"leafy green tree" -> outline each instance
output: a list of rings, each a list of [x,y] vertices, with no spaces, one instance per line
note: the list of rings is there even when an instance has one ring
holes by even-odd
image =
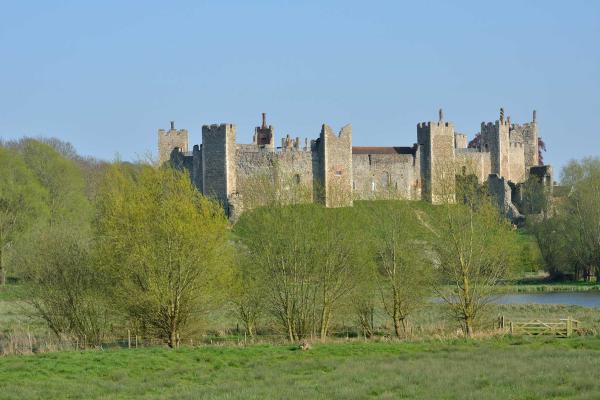
[[[238,318],[243,323],[246,333],[251,337],[255,337],[260,319],[266,314],[267,303],[264,297],[266,282],[262,281],[263,275],[260,274],[259,265],[253,262],[249,251],[244,245],[238,243],[236,254],[237,266],[232,293],[232,299],[235,309],[235,313]]]
[[[406,320],[410,314],[423,305],[430,292],[428,283],[431,281],[432,267],[428,254],[429,250],[422,227],[417,217],[416,211],[405,202],[376,202],[372,208],[371,218],[373,250],[375,257],[376,272],[375,277],[385,313],[391,318],[396,336],[400,337],[406,334]]]
[[[202,196],[192,185],[187,175],[169,168],[144,167],[132,174],[132,169],[117,164],[109,172],[99,195],[96,225],[99,242],[97,252],[100,263],[115,283],[114,297],[117,304],[122,306],[129,318],[144,328],[148,333],[165,339],[171,347],[176,346],[179,335],[187,333],[198,327],[204,314],[214,308],[223,298],[227,282],[231,278],[230,259],[232,250],[227,239],[228,224],[222,208],[216,203]]]
[[[527,230],[535,236],[540,252],[542,258],[545,271],[549,274],[551,279],[561,279],[569,275],[576,275],[574,269],[575,265],[569,259],[569,241],[566,237],[567,229],[563,215],[555,215],[551,217],[535,220],[529,217],[527,221]]]
[[[562,183],[571,186],[571,191],[560,212],[562,216],[565,238],[569,242],[570,255],[573,263],[577,264],[584,272],[584,277],[589,280],[595,273],[597,280],[600,280],[600,158],[586,158],[580,161],[572,161],[563,169]]]
[[[35,311],[35,315],[41,318],[58,337],[77,338],[83,343],[94,345],[100,345],[108,332],[110,323],[116,319],[107,299],[107,288],[109,283],[96,267],[92,255],[93,243],[88,230],[82,230],[67,224],[58,224],[38,230],[30,236],[26,246],[21,247],[22,252],[19,259],[28,294],[28,299]]]
[[[48,192],[47,200],[50,211],[50,225],[61,223],[89,225],[92,214],[92,207],[86,196],[86,185],[82,170],[76,162],[66,158],[49,145],[33,139],[23,139],[15,146],[21,153],[25,162],[41,184]]]
[[[512,230],[510,223],[500,215],[496,207],[488,200],[483,200],[476,207],[471,204],[446,204],[441,207],[435,225],[432,243],[435,256],[437,279],[433,281],[435,291],[449,307],[452,314],[460,324],[465,335],[472,337],[477,319],[491,301],[494,288],[499,281],[508,277],[515,264],[515,257],[519,252],[515,234]]]
[[[542,213],[547,213],[548,209],[548,198],[546,189],[540,179],[534,176],[530,176],[528,180],[522,184],[521,188],[522,200],[519,208],[523,214],[528,215]]]
[[[312,335],[324,338],[328,335],[332,321],[344,300],[350,296],[357,284],[360,274],[360,249],[350,216],[342,209],[328,209],[315,205],[301,205],[261,208],[245,213],[235,227],[235,231],[247,251],[248,260],[240,265],[253,266],[253,276],[259,276],[262,283],[260,287],[267,311],[274,317],[291,342]]]
[[[9,149],[0,147],[0,283],[3,287],[6,282],[6,272],[7,266],[5,262],[7,252],[19,237],[36,222],[47,218],[48,212],[45,202],[48,194],[36,179],[34,175],[27,167],[20,155]]]

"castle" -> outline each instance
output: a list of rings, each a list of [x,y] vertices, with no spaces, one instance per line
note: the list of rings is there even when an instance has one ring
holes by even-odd
[[[531,174],[547,185],[552,186],[552,169],[548,166],[540,166],[538,155],[538,128],[535,110],[531,122],[520,124],[511,123],[510,117],[505,118],[501,108],[499,119],[494,122],[481,123],[478,147],[469,149],[466,135],[456,131],[453,123],[445,121],[441,109],[437,121],[422,122],[417,125],[417,143],[409,147],[361,147],[352,145],[352,126],[347,124],[337,134],[325,123],[317,139],[303,142],[298,138],[293,139],[288,135],[281,140],[281,146],[275,146],[275,128],[266,122],[266,115],[262,113],[262,124],[255,128],[252,145],[236,143],[236,126],[232,124],[206,125],[202,126],[202,143],[188,150],[188,130],[177,130],[172,122],[169,130],[158,129],[159,163],[169,162],[175,167],[188,170],[193,184],[204,194],[221,202],[230,217],[235,218],[243,210],[268,201],[269,192],[275,192],[289,202],[319,202],[328,207],[351,206],[353,201],[381,198],[397,198],[428,201],[434,204],[454,200],[456,175],[475,175],[479,183],[487,183],[489,189],[496,197],[502,210],[513,219],[520,215],[513,203],[518,200],[520,186]],[[302,193],[298,195],[285,197],[286,193]]]

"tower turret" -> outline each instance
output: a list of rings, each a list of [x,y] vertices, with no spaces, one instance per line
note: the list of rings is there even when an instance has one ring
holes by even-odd
[[[439,118],[437,122],[422,122],[417,125],[417,129],[418,143],[420,155],[420,172],[422,183],[422,198],[435,204],[446,202],[454,202],[455,198],[455,167],[454,163],[455,155],[455,137],[454,126],[452,123],[443,121],[443,112],[440,108],[439,114]]]
[[[481,150],[490,152],[491,168],[491,173],[508,179],[510,176],[509,157],[510,141],[509,133],[510,127],[509,123],[505,120],[504,109],[500,107],[500,118],[493,123],[486,123],[482,122],[481,127]]]
[[[188,132],[186,129],[176,130],[174,121],[170,121],[170,128],[167,132],[163,129],[158,129],[158,142],[159,164],[162,164],[170,159],[171,152],[176,148],[179,148],[181,152],[188,152]]]

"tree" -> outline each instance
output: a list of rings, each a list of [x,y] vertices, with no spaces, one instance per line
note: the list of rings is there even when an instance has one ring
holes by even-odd
[[[23,156],[25,162],[41,184],[48,191],[47,202],[50,212],[50,224],[64,223],[89,225],[92,213],[92,207],[86,196],[86,185],[82,170],[76,162],[66,158],[48,144],[32,139],[23,139],[14,145]]]
[[[322,214],[314,216],[315,224],[311,231],[315,238],[310,242],[317,245],[313,250],[314,254],[315,269],[317,273],[318,289],[319,296],[317,302],[317,308],[320,312],[318,321],[319,327],[319,336],[323,339],[328,336],[332,318],[340,304],[341,300],[353,292],[359,282],[364,275],[363,265],[365,264],[363,257],[365,253],[358,234],[360,228],[364,230],[364,226],[357,226],[353,218],[354,212],[349,208],[331,209],[321,208]]]
[[[231,276],[230,261],[231,249],[227,240],[227,222],[222,208],[196,191],[187,175],[169,168],[142,167],[139,171],[117,164],[109,171],[99,196],[97,217],[95,225],[99,236],[98,256],[105,271],[113,277],[115,284],[114,297],[132,321],[138,323],[148,333],[165,339],[169,346],[176,346],[178,337],[198,327],[202,315],[216,306],[223,297],[226,285]]]
[[[314,244],[310,242],[312,237],[307,226],[311,221],[307,210],[314,207],[298,207],[285,206],[277,207],[261,208],[245,213],[235,227],[235,231],[248,251],[249,260],[240,266],[256,265],[256,271],[264,285],[264,295],[269,313],[274,316],[279,325],[292,342],[310,334],[314,327],[315,308],[313,300],[316,296],[316,288],[312,261]]]
[[[0,283],[3,287],[6,282],[6,268],[5,259],[6,253],[20,235],[21,235],[37,221],[46,219],[48,211],[44,204],[47,197],[47,193],[24,163],[21,156],[6,148],[0,147]]]
[[[431,264],[427,256],[428,250],[416,212],[407,204],[403,202],[377,202],[373,208],[371,225],[373,229],[372,244],[375,257],[376,271],[375,275],[384,310],[388,316],[392,319],[395,336],[400,337],[406,333],[406,326],[405,322],[409,315],[423,304],[428,294],[428,283],[431,277]]]
[[[530,176],[521,186],[522,201],[520,203],[520,210],[523,214],[528,215],[541,213],[545,214],[548,210],[548,198],[545,187],[538,177],[534,176]]]
[[[234,305],[236,315],[243,324],[246,332],[250,337],[254,337],[257,330],[259,321],[265,313],[266,303],[264,296],[266,282],[262,281],[263,276],[260,272],[258,264],[254,263],[248,250],[242,245],[238,243],[236,254],[237,254],[237,266],[234,289],[232,291],[232,301]]]
[[[354,288],[360,275],[360,247],[351,225],[352,221],[343,209],[328,209],[315,205],[300,205],[296,206],[276,206],[261,208],[245,213],[234,229],[247,251],[249,259],[241,266],[253,266],[253,276],[260,276],[262,294],[265,300],[265,307],[292,342],[312,334],[324,338],[328,335],[332,321],[342,300],[348,297]]]
[[[105,275],[101,274],[95,266],[92,257],[93,244],[88,230],[77,229],[71,225],[60,224],[49,227],[43,227],[30,236],[25,246],[21,248],[22,252],[19,259],[28,294],[28,300],[35,311],[35,315],[41,318],[58,337],[75,337],[93,345],[100,345],[105,337],[109,328],[109,322],[116,320],[106,298],[106,290],[108,283]]]
[[[449,307],[451,313],[459,322],[465,335],[470,338],[473,334],[475,325],[478,318],[492,299],[493,289],[500,280],[506,278],[514,265],[518,250],[510,223],[500,215],[496,207],[488,199],[477,204],[446,204],[441,207],[432,242],[435,258],[437,278],[434,282],[435,291]]]
[[[565,237],[569,244],[571,259],[583,269],[585,278],[590,279],[592,275],[596,273],[596,278],[600,280],[600,158],[586,158],[579,162],[571,161],[564,169],[562,175],[562,182],[572,187],[571,192],[559,213],[561,213],[564,221]]]
[[[528,218],[526,221],[527,230],[535,236],[540,253],[542,258],[545,271],[549,273],[551,279],[560,279],[572,273],[573,263],[569,260],[568,253],[568,241],[566,238],[566,231],[567,227],[563,216],[557,215],[549,217],[544,217],[540,219]]]

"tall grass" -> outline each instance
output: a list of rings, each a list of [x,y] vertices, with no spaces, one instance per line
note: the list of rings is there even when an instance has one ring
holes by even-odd
[[[561,398],[594,399],[600,391],[600,382],[597,378],[597,359],[600,354],[600,339],[592,338],[526,340],[505,338],[481,340],[440,340],[405,343],[316,344],[310,351],[299,351],[295,346],[201,347],[172,350],[161,348],[114,351],[67,352],[25,357],[7,357],[0,359],[0,397],[7,399],[52,398],[112,398],[245,399],[292,398],[329,399],[333,398],[356,399],[372,398],[391,399],[402,398],[435,399],[536,399]]]

